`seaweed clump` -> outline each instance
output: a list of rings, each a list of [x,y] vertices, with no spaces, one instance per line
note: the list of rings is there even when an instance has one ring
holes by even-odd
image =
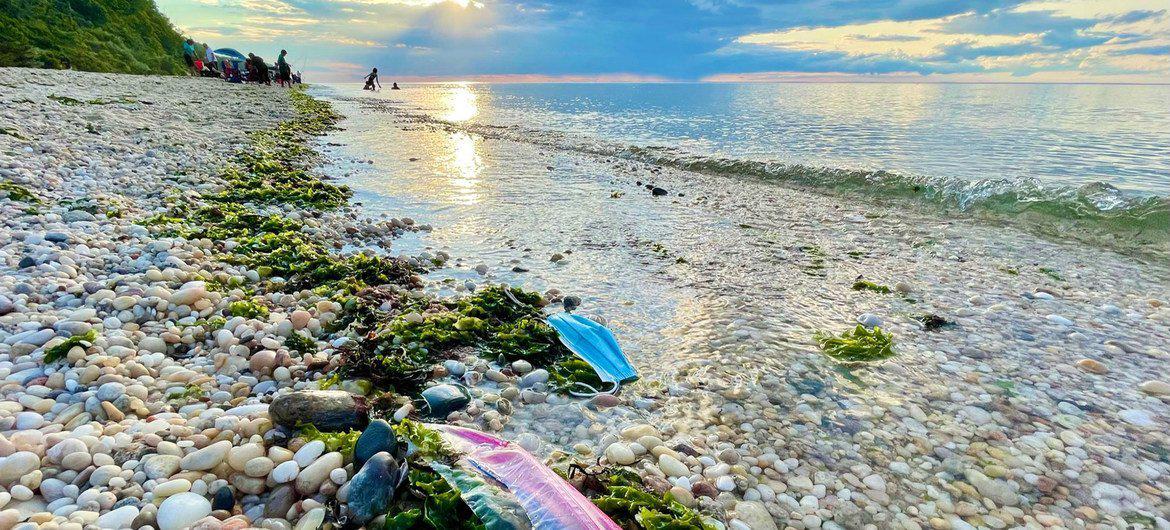
[[[219,243],[223,261],[252,268],[265,278],[279,277],[284,280],[286,288],[292,290],[309,289],[354,292],[366,287],[387,284],[419,286],[418,269],[404,259],[361,254],[338,256],[332,253],[326,243],[301,230],[303,222],[278,215],[259,213],[243,205],[226,203],[201,207],[185,212],[176,210],[175,215],[159,214],[142,222],[149,226],[164,226],[164,233],[189,239],[210,239]]]
[[[69,351],[75,346],[88,347],[96,340],[97,336],[96,330],[90,330],[84,334],[72,336],[59,344],[45,350],[44,364],[50,364],[66,357]]]
[[[429,376],[430,366],[442,359],[454,357],[455,349],[470,348],[482,355],[510,360],[524,359],[536,366],[551,366],[569,356],[568,350],[560,343],[555,330],[545,322],[540,311],[544,299],[537,293],[505,286],[489,286],[468,297],[452,300],[441,300],[368,289],[342,304],[346,314],[342,318],[353,336],[365,337],[359,344],[343,353],[341,367],[346,376],[368,378],[380,386],[391,387],[402,394],[418,391]]]
[[[892,335],[882,331],[880,327],[875,327],[871,330],[866,328],[862,324],[853,329],[838,335],[818,331],[813,337],[821,348],[823,353],[839,361],[854,363],[862,363],[886,359],[894,355]]]
[[[914,319],[921,323],[926,331],[936,331],[943,328],[955,325],[955,322],[948,320],[941,316],[934,314],[924,314],[915,317]]]
[[[348,187],[329,184],[311,173],[308,162],[315,158],[316,152],[303,140],[306,135],[319,135],[329,130],[341,118],[328,103],[313,99],[302,91],[297,90],[289,93],[298,115],[293,119],[282,123],[274,129],[258,131],[252,134],[250,148],[240,154],[238,166],[231,167],[224,175],[229,184],[228,189],[209,199],[226,203],[287,204],[323,209],[337,208],[345,205],[353,193]]]
[[[269,308],[253,300],[242,300],[231,302],[228,307],[228,312],[233,317],[242,317],[250,319],[266,319],[269,315]]]
[[[618,525],[625,529],[638,530],[712,530],[716,527],[705,522],[699,512],[680,503],[669,494],[657,494],[647,490],[642,484],[641,478],[635,473],[627,469],[613,468],[587,476],[580,487],[585,495]]]
[[[891,292],[891,289],[887,286],[864,280],[858,280],[852,285],[852,289],[856,291],[869,291],[883,294],[887,294]]]
[[[319,440],[324,443],[328,452],[340,452],[347,458],[352,458],[354,449],[358,439],[362,435],[361,431],[353,430],[334,432],[322,432],[314,424],[303,424],[298,426],[300,436],[310,441]]]
[[[10,199],[16,201],[37,204],[41,202],[34,194],[24,187],[14,183],[5,181],[0,183],[0,192],[2,192]]]

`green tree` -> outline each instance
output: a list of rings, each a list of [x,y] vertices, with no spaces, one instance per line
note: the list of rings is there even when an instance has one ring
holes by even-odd
[[[166,17],[160,13],[152,0],[0,0],[0,66],[16,66],[40,68],[64,68],[68,66],[85,71],[141,74],[181,74],[184,70],[182,55],[182,38]]]

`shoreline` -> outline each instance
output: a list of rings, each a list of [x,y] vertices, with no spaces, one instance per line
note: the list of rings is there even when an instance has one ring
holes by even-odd
[[[419,418],[410,401],[427,381],[456,371],[470,388],[488,380],[501,392],[464,402],[437,419],[499,431],[514,408],[541,405],[562,385],[582,377],[558,364],[569,357],[548,327],[522,316],[549,303],[538,294],[511,290],[529,309],[511,314],[501,289],[487,286],[459,302],[411,293],[423,285],[416,273],[442,263],[444,257],[406,258],[334,251],[348,246],[389,248],[396,232],[424,229],[408,219],[374,223],[356,220],[347,189],[318,178],[311,139],[328,131],[340,117],[299,90],[289,91],[167,79],[177,88],[202,95],[263,97],[260,127],[232,139],[223,164],[195,163],[174,170],[190,174],[188,187],[123,197],[126,209],[87,204],[88,212],[17,175],[5,208],[25,204],[23,216],[40,215],[39,204],[77,231],[25,237],[22,246],[44,244],[47,252],[26,249],[14,275],[36,284],[42,271],[62,269],[79,278],[94,274],[68,255],[69,245],[103,246],[93,227],[115,223],[147,252],[162,254],[129,270],[83,282],[58,307],[34,304],[38,288],[25,283],[5,289],[0,324],[16,327],[1,337],[10,380],[34,387],[9,389],[9,396],[33,410],[9,410],[9,451],[0,442],[0,481],[19,492],[0,514],[6,526],[27,520],[124,526],[314,528],[331,515],[322,505],[364,494],[346,490],[357,472],[342,455],[369,421],[365,414]],[[47,107],[164,106],[176,101],[137,101],[138,94],[109,99],[48,94]],[[472,356],[450,357],[445,348],[487,348],[513,358],[498,365]],[[118,85],[119,76],[29,72],[30,77],[60,78]],[[394,357],[380,342],[413,333],[406,357]],[[41,475],[11,487],[35,460]],[[280,470],[295,455],[301,473]],[[671,518],[697,516],[678,504]],[[82,438],[93,431],[106,434],[96,445]],[[302,453],[322,440],[329,452]],[[445,328],[447,314],[460,315],[454,329]],[[355,420],[333,425],[337,415],[358,415]],[[433,333],[455,333],[431,346]],[[190,129],[185,140],[208,145]],[[216,503],[205,505],[194,497],[211,495]]]
[[[843,416],[809,407],[823,391],[803,386],[793,402],[768,370],[753,386],[729,385],[717,351],[706,361],[700,348],[672,375],[638,384],[618,399],[584,403],[555,393],[556,366],[467,355],[466,347],[492,347],[469,319],[490,306],[495,273],[472,283],[479,301],[465,307],[414,296],[422,270],[465,269],[475,257],[434,250],[411,257],[390,257],[396,233],[430,234],[429,218],[374,219],[379,213],[351,203],[341,180],[318,178],[328,140],[328,110],[281,90],[176,78],[148,88],[122,76],[3,69],[0,78],[20,74],[26,91],[14,97],[39,106],[14,142],[18,155],[1,158],[0,181],[20,181],[42,204],[0,199],[5,216],[0,299],[0,370],[6,378],[4,414],[0,414],[0,482],[11,496],[0,505],[0,522],[18,522],[48,508],[63,513],[56,522],[155,523],[155,499],[188,493],[211,498],[226,484],[234,493],[230,510],[200,515],[205,528],[315,528],[332,496],[343,496],[356,472],[336,450],[321,451],[300,468],[322,475],[313,487],[272,478],[276,467],[312,441],[292,427],[274,427],[267,400],[322,386],[368,395],[375,372],[337,374],[338,362],[355,360],[355,338],[385,326],[428,345],[418,324],[455,312],[471,334],[448,337],[463,358],[437,358],[407,345],[424,380],[465,384],[473,391],[467,410],[452,412],[447,420],[511,434],[521,447],[565,461],[602,458],[635,468],[654,491],[670,493],[737,528],[885,526],[955,528],[1003,523],[1084,526],[1150,516],[1132,506],[1165,507],[1168,493],[1156,486],[1168,465],[1116,444],[1109,415],[1080,407],[1080,389],[1059,407],[1059,435],[1037,428],[1020,429],[1011,417],[1047,412],[1034,400],[1054,391],[1046,377],[1009,389],[992,377],[1017,357],[1001,346],[1003,360],[978,356],[942,342],[930,360],[951,368],[956,379],[979,384],[960,400],[943,388],[928,388],[929,405],[897,403],[884,392],[843,418],[867,427],[839,440],[877,446],[898,456],[870,454],[846,474],[820,467],[820,459],[845,455],[845,445],[803,442],[826,418],[841,424]],[[1148,406],[1120,415],[1126,432],[1154,448],[1168,440],[1155,429],[1167,399],[1150,396]],[[568,409],[593,424],[578,443],[532,435],[526,427],[560,422]],[[922,442],[920,429],[882,439],[870,428],[898,409],[946,440]],[[238,105],[257,111],[225,120],[203,114],[192,101]],[[1124,340],[1104,344],[1114,369],[1130,356],[1157,356]],[[1044,287],[1031,295],[1089,298],[1077,288]],[[206,469],[188,469],[193,453],[214,460],[223,441],[231,445]],[[1059,366],[1060,377],[1084,377],[1097,365]],[[377,404],[391,417],[412,412],[402,400]],[[1053,450],[1080,466],[1077,478],[1067,476],[1073,464],[1048,465]],[[962,329],[978,334],[977,312],[961,313]],[[559,300],[557,292],[525,298],[535,307]],[[383,252],[363,259],[338,249],[382,248]],[[224,164],[242,146],[252,146],[234,170]],[[366,325],[343,340],[334,325]],[[891,362],[872,371],[894,375],[907,370]],[[766,322],[728,323],[752,334]],[[969,302],[973,308],[1006,304],[994,298]],[[43,361],[50,349],[72,366]],[[244,468],[255,459],[254,468],[272,467],[262,478]],[[1092,486],[1090,477],[1107,479],[1112,489]],[[1149,319],[1165,316],[1150,298]],[[914,337],[905,326],[892,326],[897,337]],[[35,456],[39,473],[22,473]],[[690,380],[697,373],[711,381],[706,387]],[[780,415],[782,430],[763,425]],[[903,452],[901,443],[932,445]],[[761,388],[777,402],[752,397]],[[1057,364],[1066,362],[1055,352],[1043,353]],[[865,401],[865,393],[840,393]]]

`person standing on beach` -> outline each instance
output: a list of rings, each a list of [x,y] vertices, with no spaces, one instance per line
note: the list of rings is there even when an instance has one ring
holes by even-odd
[[[380,82],[378,79],[378,72],[377,68],[373,68],[371,72],[367,75],[365,83],[364,90],[375,90],[375,83],[377,83],[378,88],[381,88]]]
[[[204,51],[204,64],[210,67],[214,71],[218,71],[217,59],[214,53],[207,42],[203,43]]]
[[[195,61],[196,53],[193,39],[187,38],[183,44],[184,60],[188,68],[188,75],[198,76],[199,74],[198,70],[196,70]]]
[[[286,58],[288,52],[282,48],[278,57],[277,64],[277,76],[278,84],[283,87],[286,86],[291,88],[292,82],[291,68]]]

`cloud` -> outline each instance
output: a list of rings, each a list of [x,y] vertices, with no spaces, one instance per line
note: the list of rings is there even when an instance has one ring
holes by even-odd
[[[757,45],[792,51],[821,52],[836,52],[859,57],[882,55],[921,58],[936,56],[947,46],[988,46],[1017,45],[1026,42],[1031,37],[1018,35],[990,35],[973,32],[951,31],[955,18],[943,18],[909,21],[883,21],[835,26],[796,28],[773,32],[748,34],[735,40],[740,44]],[[867,35],[878,35],[882,38],[872,38]]]
[[[757,55],[766,50],[777,52],[777,61],[793,70],[823,71],[818,67],[808,68],[790,56],[794,52],[832,56],[836,71],[855,72],[858,66],[867,67],[864,73],[889,73],[875,65],[907,62],[904,72],[943,74],[970,73],[1002,73],[1021,78],[1044,72],[1086,73],[1095,65],[1101,74],[1133,73],[1138,74],[1160,73],[1170,79],[1170,72],[1159,66],[1160,61],[1111,61],[1101,58],[1110,55],[1149,55],[1124,51],[1120,46],[1159,38],[1157,33],[1134,28],[1132,24],[1162,17],[1164,13],[1148,10],[1113,13],[1095,18],[1071,15],[1077,11],[1061,11],[1057,5],[1045,10],[1031,8],[996,9],[983,13],[971,12],[941,17],[902,21],[886,20],[828,26],[798,27],[768,32],[744,34],[720,52],[731,55],[749,53]],[[1118,24],[1129,24],[1124,32]]]

